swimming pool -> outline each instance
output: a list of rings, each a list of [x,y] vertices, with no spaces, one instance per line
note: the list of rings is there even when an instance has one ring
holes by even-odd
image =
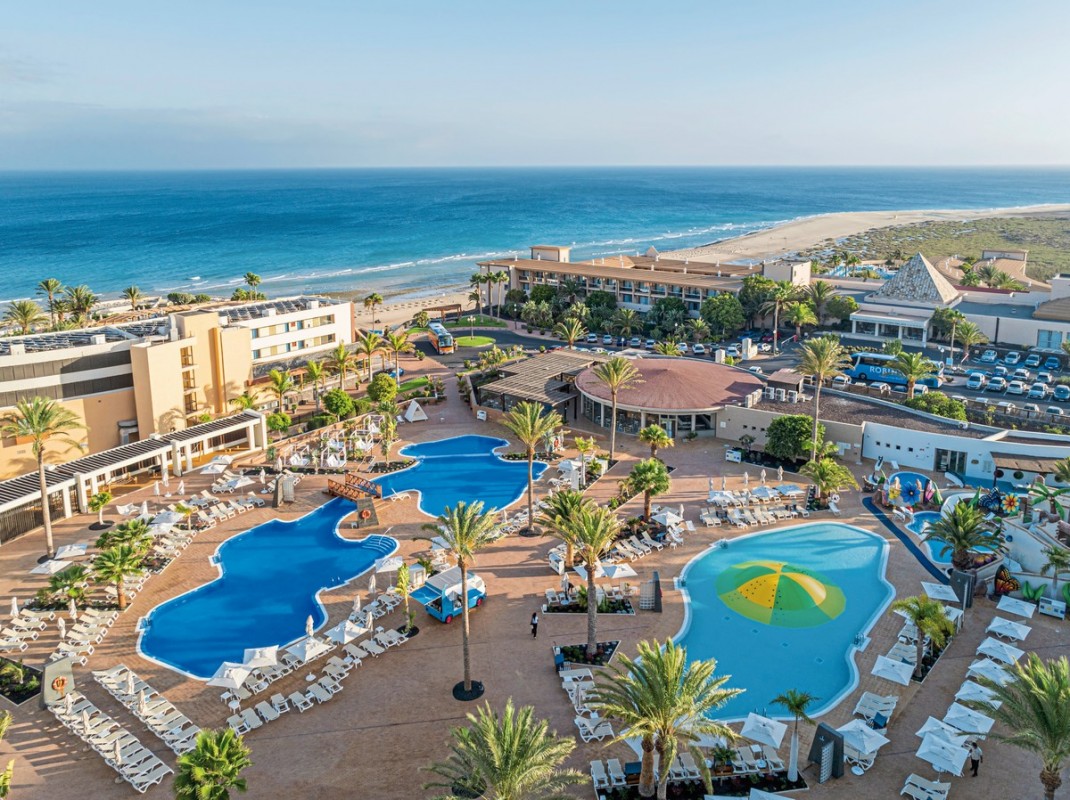
[[[727,686],[747,690],[718,711],[718,719],[737,720],[754,710],[783,718],[787,713],[770,701],[791,687],[819,697],[813,714],[821,714],[835,706],[856,683],[858,674],[853,657],[855,636],[868,630],[893,599],[895,590],[884,578],[888,545],[882,537],[842,523],[814,523],[732,539],[726,547],[713,547],[689,562],[681,577],[688,602],[684,625],[675,640],[687,647],[689,659],[717,659],[717,674],[732,676]]]
[[[915,513],[912,521],[908,522],[906,527],[920,538],[925,534],[926,528],[940,519],[942,515],[938,512],[925,511]],[[942,567],[950,567],[952,563],[950,549],[944,551],[944,544],[933,542],[922,542],[921,546],[925,551],[930,560],[936,565]],[[982,553],[991,553],[993,549],[986,547],[979,547],[973,552]]]
[[[439,516],[447,506],[453,507],[460,501],[482,501],[486,510],[507,508],[523,496],[527,487],[527,461],[508,461],[496,454],[496,450],[509,445],[508,440],[476,435],[465,435],[456,437],[406,446],[399,453],[404,456],[416,459],[417,463],[407,469],[381,476],[374,479],[382,488],[384,497],[407,491],[419,492],[419,509],[431,517]],[[537,480],[547,467],[546,463],[535,461],[533,474]]]
[[[386,536],[372,536],[360,542],[343,540],[336,532],[339,521],[354,510],[351,501],[337,498],[295,521],[273,520],[253,528],[221,544],[212,560],[220,566],[220,578],[157,606],[149,616],[138,643],[139,652],[146,657],[199,679],[210,677],[224,660],[242,662],[244,649],[288,644],[304,635],[307,617],[311,615],[317,628],[328,618],[317,596],[322,589],[341,586],[369,569],[376,560],[397,550],[397,541]]]

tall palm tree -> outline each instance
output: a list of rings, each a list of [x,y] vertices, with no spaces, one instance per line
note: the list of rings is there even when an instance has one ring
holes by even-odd
[[[847,486],[857,488],[858,484],[850,470],[837,462],[828,454],[819,453],[819,458],[805,463],[798,471],[810,479],[816,488],[816,497],[820,498],[832,492],[841,487]],[[826,443],[827,447],[834,451],[836,446],[831,443]]]
[[[216,730],[206,729],[198,733],[194,748],[177,758],[177,772],[172,786],[176,800],[228,800],[231,790],[246,792],[247,781],[241,776],[241,772],[251,765],[250,750],[245,744],[242,737],[229,728]]]
[[[502,314],[502,307],[504,302],[504,298],[506,291],[505,286],[511,282],[510,274],[503,270],[497,271],[491,274],[492,282],[498,285],[498,305],[497,314],[500,318]]]
[[[802,341],[802,328],[805,326],[813,326],[818,324],[818,319],[812,308],[807,303],[795,301],[788,304],[784,310],[784,320],[795,327],[797,341]]]
[[[135,284],[123,290],[122,295],[131,303],[131,309],[136,311],[139,303],[143,296],[140,290]]]
[[[258,290],[259,285],[262,283],[262,278],[258,274],[251,272],[247,272],[243,277],[244,282],[249,286],[250,295],[252,299],[259,299],[261,295]]]
[[[356,337],[355,344],[355,352],[367,359],[367,380],[370,382],[372,378],[372,360],[374,355],[382,352],[384,345],[382,337],[378,334],[373,332],[366,332]]]
[[[575,441],[575,447],[580,457],[581,465],[581,470],[580,485],[585,486],[587,479],[587,457],[596,450],[596,442],[593,437],[585,438],[576,436]]]
[[[919,382],[932,377],[934,373],[934,366],[931,360],[921,353],[900,352],[889,365],[894,370],[900,373],[906,381],[908,399],[913,398],[915,385]]]
[[[649,521],[651,510],[652,497],[667,493],[670,488],[670,480],[668,471],[664,463],[654,458],[637,462],[626,479],[632,493],[642,493],[644,497],[644,519]]]
[[[238,410],[254,410],[260,401],[259,395],[259,391],[255,389],[246,389],[242,394],[230,399],[230,403]]]
[[[305,378],[312,384],[316,398],[316,406],[318,412],[321,408],[321,399],[326,387],[327,368],[323,361],[313,360],[307,362],[305,366]]]
[[[803,289],[803,294],[806,300],[811,306],[817,319],[819,324],[823,323],[827,306],[830,300],[837,295],[835,288],[828,281],[816,280]]]
[[[482,694],[482,684],[477,687],[478,691],[473,692],[473,682],[471,678],[469,613],[468,604],[468,569],[475,564],[477,552],[495,539],[496,524],[494,511],[484,511],[482,502],[467,503],[460,501],[452,508],[447,506],[433,524],[422,526],[427,530],[442,538],[446,544],[446,550],[454,556],[461,575],[462,637],[463,665],[463,691],[466,699],[473,699]]]
[[[278,411],[282,413],[285,396],[293,391],[295,387],[293,379],[289,371],[281,371],[273,368],[269,373],[269,391],[276,396],[278,407]]]
[[[642,753],[638,792],[641,797],[666,798],[669,770],[663,768],[655,788],[654,753],[662,765],[673,764],[681,746],[691,753],[702,770],[707,790],[713,792],[705,758],[696,745],[702,736],[719,736],[731,741],[738,737],[728,726],[711,718],[714,712],[743,691],[724,687],[730,676],[716,676],[716,663],[714,659],[688,661],[686,649],[669,639],[662,648],[657,641],[637,643],[638,655],[634,660],[622,654],[618,664],[610,665],[610,673],[602,678],[588,697],[588,703],[603,716],[617,720],[621,724],[615,738],[620,742],[637,736],[641,741]]]
[[[1070,571],[1070,552],[1062,547],[1046,547],[1043,551],[1046,561],[1041,567],[1041,574],[1047,575],[1050,570],[1053,574],[1052,597],[1058,599],[1059,579],[1061,574]]]
[[[339,376],[339,388],[344,390],[344,386],[347,375],[350,370],[355,369],[357,359],[355,354],[348,350],[344,343],[339,343],[326,359],[331,371]]]
[[[18,400],[14,410],[2,418],[2,430],[5,438],[29,438],[32,442],[32,451],[37,461],[43,525],[46,541],[46,556],[51,559],[55,554],[52,531],[51,512],[48,500],[45,468],[46,448],[49,442],[53,440],[65,449],[80,448],[80,444],[73,439],[70,432],[84,427],[74,413],[60,405],[57,401],[41,397],[34,397],[29,400]]]
[[[916,655],[914,675],[920,679],[923,674],[923,662],[925,641],[927,637],[934,648],[941,649],[954,632],[954,625],[948,617],[942,604],[923,594],[921,595],[908,597],[892,602],[891,611],[902,611],[909,622],[913,623],[917,628]]]
[[[557,324],[553,330],[554,335],[564,340],[570,349],[574,349],[576,342],[582,340],[587,334],[587,330],[582,321],[575,317],[567,317]]]
[[[101,534],[95,543],[96,547],[102,550],[106,550],[123,546],[129,546],[137,553],[145,555],[152,546],[154,541],[148,522],[140,518],[136,518],[121,523],[114,528]]]
[[[791,741],[790,750],[789,767],[787,776],[789,781],[793,783],[798,779],[799,728],[800,721],[804,721],[811,725],[815,723],[807,714],[808,707],[818,699],[810,693],[794,689],[789,689],[784,693],[773,698],[772,702],[785,707],[794,719],[794,724]]]
[[[1009,666],[1011,680],[1004,686],[984,677],[975,678],[994,695],[988,702],[970,701],[965,703],[1002,723],[991,736],[1012,746],[1038,756],[1042,764],[1039,778],[1044,788],[1044,800],[1054,800],[1056,791],[1062,784],[1061,772],[1070,755],[1070,664],[1064,656],[1044,662],[1034,653],[1028,653],[1024,661]]]
[[[443,788],[448,792],[435,800],[456,800],[458,795],[489,800],[568,800],[573,797],[564,789],[583,780],[583,774],[561,766],[575,748],[574,740],[549,731],[547,720],[534,720],[533,707],[526,706],[516,710],[510,697],[500,717],[488,704],[480,708],[477,715],[468,714],[469,726],[455,728],[450,732],[453,738],[448,759],[426,768],[440,779],[424,784],[423,789]]]
[[[113,497],[112,493],[106,490],[102,490],[90,496],[87,504],[90,512],[98,514],[98,521],[96,526],[99,530],[105,528],[104,517],[104,512],[107,505],[112,501]]]
[[[73,287],[65,287],[64,292],[67,306],[75,317],[78,323],[84,325],[87,321],[92,309],[99,302],[97,297],[85,284]]]
[[[565,526],[587,572],[587,640],[586,653],[589,661],[593,661],[597,654],[597,619],[598,609],[596,580],[595,576],[601,557],[611,549],[620,532],[621,526],[620,520],[615,513],[608,508],[591,504],[579,508],[576,513],[565,522]]]
[[[400,383],[400,354],[413,352],[415,348],[414,344],[409,341],[409,333],[400,329],[399,332],[387,332],[383,338],[383,348],[388,352],[392,353],[394,363],[396,380]]]
[[[696,318],[689,321],[688,325],[692,342],[699,343],[706,341],[710,336],[710,327],[708,322],[704,319],[700,318]]]
[[[534,536],[533,520],[534,508],[534,484],[533,465],[537,446],[561,427],[563,423],[561,416],[555,411],[547,411],[542,404],[534,402],[522,402],[508,412],[503,421],[504,426],[525,446],[528,468],[528,526],[524,532]]]
[[[564,561],[566,571],[574,566],[576,542],[571,521],[582,509],[589,507],[594,503],[580,491],[565,489],[551,494],[546,501],[546,506],[540,514],[536,522],[548,535],[563,542],[566,547],[566,555]]]
[[[639,372],[630,360],[616,356],[599,364],[594,369],[595,377],[609,389],[611,396],[611,420],[610,461],[615,460],[615,445],[618,395],[621,390],[629,388],[642,381]]]
[[[773,354],[779,352],[779,325],[780,315],[785,306],[797,298],[798,290],[796,286],[789,281],[776,281],[774,286],[770,287],[766,301],[759,307],[759,313],[763,316],[773,315]]]
[[[639,313],[632,309],[621,308],[617,310],[611,319],[610,325],[613,330],[623,337],[630,337],[634,331],[641,330],[642,324]]]
[[[483,304],[481,287],[486,283],[486,277],[483,273],[477,272],[470,275],[469,283],[472,289],[474,297],[470,296],[477,304],[478,315],[482,315],[482,304]]]
[[[371,293],[364,298],[363,303],[365,309],[370,309],[372,316],[372,324],[376,324],[376,309],[383,304],[384,299],[380,293]]]
[[[675,442],[661,426],[655,423],[647,426],[639,431],[638,437],[640,441],[650,446],[650,458],[656,458],[659,448],[666,448],[673,447]]]
[[[47,322],[48,318],[37,303],[31,300],[17,300],[9,303],[3,315],[3,321],[7,324],[18,328],[21,335],[29,335],[34,328]]]
[[[980,509],[968,502],[959,502],[943,513],[940,519],[930,525],[926,530],[922,538],[926,542],[933,542],[941,544],[941,556],[951,552],[951,562],[954,568],[967,571],[972,565],[971,551],[985,549],[1003,553],[1006,549],[1002,534],[995,532],[983,527],[983,516]]]
[[[116,588],[118,607],[121,610],[125,609],[127,601],[124,588],[124,583],[127,578],[139,575],[144,572],[142,565],[142,556],[130,545],[120,545],[99,553],[93,561],[93,571],[97,582],[114,584]]]
[[[57,296],[63,293],[64,289],[62,282],[55,278],[47,278],[40,281],[37,285],[36,289],[39,294],[45,295],[51,323],[54,327],[57,321],[56,312],[56,304]]]
[[[812,376],[814,380],[814,409],[813,436],[811,460],[816,460],[817,454],[821,392],[825,381],[843,374],[850,364],[850,358],[848,352],[840,343],[838,338],[831,336],[818,336],[810,339],[802,344],[799,350],[799,371],[804,375]]]
[[[945,312],[944,317],[945,321],[951,324],[950,332],[949,347],[950,358],[954,359],[954,349],[956,338],[956,333],[959,326],[968,321],[966,315],[962,312],[956,309],[950,309]]]
[[[988,342],[989,338],[981,330],[976,324],[968,321],[958,324],[958,339],[963,351],[962,362],[968,360],[971,348]]]

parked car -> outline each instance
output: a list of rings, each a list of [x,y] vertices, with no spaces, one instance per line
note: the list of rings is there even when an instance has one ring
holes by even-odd
[[[1007,384],[1005,392],[1008,395],[1023,395],[1026,391],[1026,386],[1022,381],[1014,380]]]
[[[1008,377],[1010,374],[1010,370],[1004,366],[1000,365],[995,367],[992,374],[995,376],[1004,377]]]
[[[1029,414],[1033,414],[1040,415],[1040,409],[1038,405],[1033,403],[1029,403],[1022,407],[1023,411]]]
[[[692,349],[693,353],[696,355],[706,355],[707,351],[703,343],[700,342],[695,344]]]
[[[965,396],[955,394],[957,395],[950,395],[950,399],[960,402],[964,405],[968,405],[969,399]]]
[[[1001,376],[994,376],[989,380],[986,391],[1002,392],[1006,390],[1007,386],[1007,382],[1005,378]]]
[[[644,344],[645,349],[652,350],[656,344],[656,340],[651,338],[647,338]]]
[[[1060,359],[1056,356],[1050,356],[1044,360],[1043,365],[1045,369],[1053,371],[1059,371],[1062,365]]]
[[[998,354],[996,350],[989,349],[984,352],[980,358],[980,361],[984,363],[995,363],[998,359]]]
[[[1023,368],[1019,368],[1014,371],[1013,376],[1015,380],[1027,381],[1031,381],[1031,372],[1027,369]]]
[[[633,336],[629,341],[629,346],[633,348],[640,348],[642,345],[642,339],[637,336]]]
[[[590,344],[597,344],[599,340],[599,337],[597,333],[588,333],[586,337],[586,342]]]
[[[1003,360],[1006,365],[1013,366],[1017,365],[1021,360],[1021,353],[1014,351],[1010,351],[1005,355]]]
[[[1064,414],[1063,410],[1058,406],[1053,406],[1049,405],[1046,409],[1046,413],[1053,416],[1063,416]]]
[[[760,341],[765,343],[769,343],[773,342],[774,337],[772,331],[768,331],[761,334]]]
[[[1027,367],[1035,368],[1040,366],[1042,357],[1039,353],[1029,353],[1022,364]]]
[[[1042,382],[1035,382],[1030,387],[1028,391],[1028,398],[1041,399],[1041,400],[1046,399],[1050,392],[1050,390],[1047,384]]]
[[[975,372],[970,374],[966,382],[966,388],[973,390],[982,390],[986,387],[987,379],[985,373]]]
[[[1054,383],[1054,375],[1049,371],[1042,371],[1038,373],[1036,379],[1039,382],[1049,384],[1049,385]]]
[[[749,371],[755,374],[759,375],[763,374],[763,369],[759,366],[753,366],[748,368],[748,372]]]
[[[842,389],[846,387],[851,383],[851,379],[845,375],[838,375],[833,378],[832,384],[833,388]]]
[[[733,358],[739,358],[741,355],[741,351],[739,347],[735,345],[733,345],[726,348],[726,355]]]
[[[997,409],[1002,413],[1009,414],[1013,413],[1018,409],[1015,403],[1007,401],[1002,401],[996,404]]]
[[[758,345],[758,350],[764,353],[768,353],[772,351],[772,345],[769,343],[763,342]]]
[[[1070,401],[1070,385],[1064,384],[1058,384],[1053,391],[1053,399],[1062,402]]]
[[[872,391],[876,391],[882,395],[890,393],[891,389],[890,385],[884,382],[877,382],[869,384],[869,389]]]

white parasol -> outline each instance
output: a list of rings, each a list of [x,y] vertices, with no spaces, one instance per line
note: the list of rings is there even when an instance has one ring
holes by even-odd
[[[871,672],[876,676],[905,686],[909,686],[915,666],[894,660],[880,654]]]
[[[232,662],[223,662],[211,678],[207,681],[207,685],[212,686],[217,686],[229,689],[236,690],[242,686],[251,673],[251,668],[244,665]]]
[[[376,578],[376,574],[373,572],[370,577],[368,585],[368,589],[370,593],[375,593],[377,589]]]
[[[352,613],[355,615],[360,611],[361,607],[361,599],[359,594],[354,597],[352,608]]]
[[[873,755],[883,746],[889,743],[889,739],[870,727],[864,720],[854,719],[836,730],[843,735],[845,745],[864,755]]]
[[[135,685],[134,674],[128,671],[127,674],[125,686],[125,695],[132,697],[135,693],[136,689]]]
[[[767,471],[763,468],[760,472],[759,478],[762,486],[766,485],[767,475]]]
[[[73,711],[74,701],[74,696],[69,692],[63,696],[64,706],[66,714],[70,715]]]
[[[58,560],[65,560],[73,558],[77,558],[85,555],[89,545],[85,543],[75,543],[77,544],[64,545],[57,549],[55,557]]]
[[[743,475],[743,479],[744,487],[748,487],[749,485],[749,472],[744,470]]]
[[[947,723],[930,716],[922,727],[915,733],[918,737],[924,739],[931,736],[939,738],[948,743],[959,746],[963,745],[969,738],[962,731]]]
[[[997,684],[1003,686],[1010,682],[1011,677],[1008,671],[991,659],[983,658],[973,662],[970,666],[967,673],[968,677],[982,677],[992,681]]]
[[[77,605],[74,599],[75,598],[71,598],[68,605],[68,613],[71,619],[76,621],[78,618],[78,612]]]
[[[332,641],[342,644],[346,644],[371,631],[368,627],[356,624],[348,620],[345,620],[327,631],[326,635]]]
[[[1036,606],[1030,603],[1005,595],[1001,599],[997,606],[997,610],[1004,611],[1028,618],[1032,618],[1036,610]]]
[[[146,694],[145,690],[143,689],[139,692],[138,701],[138,715],[143,718],[147,715],[148,709]]]
[[[113,756],[116,766],[121,766],[123,762],[123,758],[122,754],[123,748],[123,740],[121,736],[120,738],[115,739]]]
[[[966,680],[961,686],[955,695],[955,700],[981,702],[990,703],[993,707],[998,708],[1002,705],[1002,701],[996,699],[996,693],[990,689],[972,681]]]
[[[10,613],[11,617],[16,617],[20,614],[19,608],[18,601],[16,597],[12,597]]]
[[[403,559],[399,556],[391,556],[377,559],[374,565],[377,573],[393,572],[398,570],[404,564]]]
[[[266,474],[265,469],[261,468],[258,474],[258,478],[261,485],[265,485],[266,481]]]
[[[177,490],[178,494],[183,495],[185,494],[185,489],[184,480],[181,480],[178,485]]]
[[[625,563],[613,564],[603,565],[604,576],[610,580],[615,580],[633,577],[638,577],[636,571],[629,565]]]
[[[721,480],[721,490],[722,492],[727,491],[727,479],[725,475],[722,475]]]
[[[942,720],[948,724],[972,736],[982,737],[990,731],[994,724],[995,720],[979,712],[971,709],[957,702],[953,702]]]
[[[666,527],[672,527],[682,523],[682,516],[678,515],[674,512],[670,510],[664,510],[652,516],[652,520],[657,523]]]
[[[154,481],[153,488],[154,495],[159,497],[161,493],[160,481]]]
[[[1029,626],[1000,617],[995,617],[986,629],[986,633],[992,633],[998,636],[1016,641],[1021,641],[1025,639],[1031,630]]]
[[[741,735],[758,743],[769,745],[775,749],[780,747],[787,729],[786,725],[778,721],[751,712],[747,717],[741,730]]]
[[[66,635],[66,622],[61,616],[57,620],[57,626],[60,640],[64,639]]]
[[[278,663],[278,646],[273,646],[245,649],[243,655],[243,665],[250,668],[254,668],[274,666]]]
[[[1003,664],[1011,664],[1017,662],[1025,655],[1024,651],[1007,643],[1001,641],[992,637],[988,637],[978,648],[976,652],[979,655],[985,655],[993,660]]]
[[[315,627],[313,618],[310,614],[306,620],[305,629],[306,635],[310,637],[314,634]]]
[[[959,598],[951,587],[943,584],[932,582],[922,581],[921,586],[926,595],[930,598],[947,602],[959,602]]]
[[[778,482],[782,482],[783,480],[784,470],[782,466],[778,466],[777,473],[778,478]]]
[[[31,574],[35,574],[52,575],[63,570],[67,567],[72,565],[72,562],[54,559],[52,559],[36,566],[30,570]]]
[[[308,636],[300,640],[286,649],[287,652],[294,655],[303,663],[307,663],[330,651],[330,646],[312,636]]]
[[[921,759],[931,764],[938,773],[949,772],[955,775],[961,776],[963,766],[969,753],[965,748],[951,743],[934,734],[926,735],[916,755]]]

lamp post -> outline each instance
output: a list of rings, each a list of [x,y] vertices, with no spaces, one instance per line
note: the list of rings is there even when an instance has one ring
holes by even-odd
[[[470,325],[470,336],[474,339],[474,328],[475,316],[468,316],[467,319]]]

